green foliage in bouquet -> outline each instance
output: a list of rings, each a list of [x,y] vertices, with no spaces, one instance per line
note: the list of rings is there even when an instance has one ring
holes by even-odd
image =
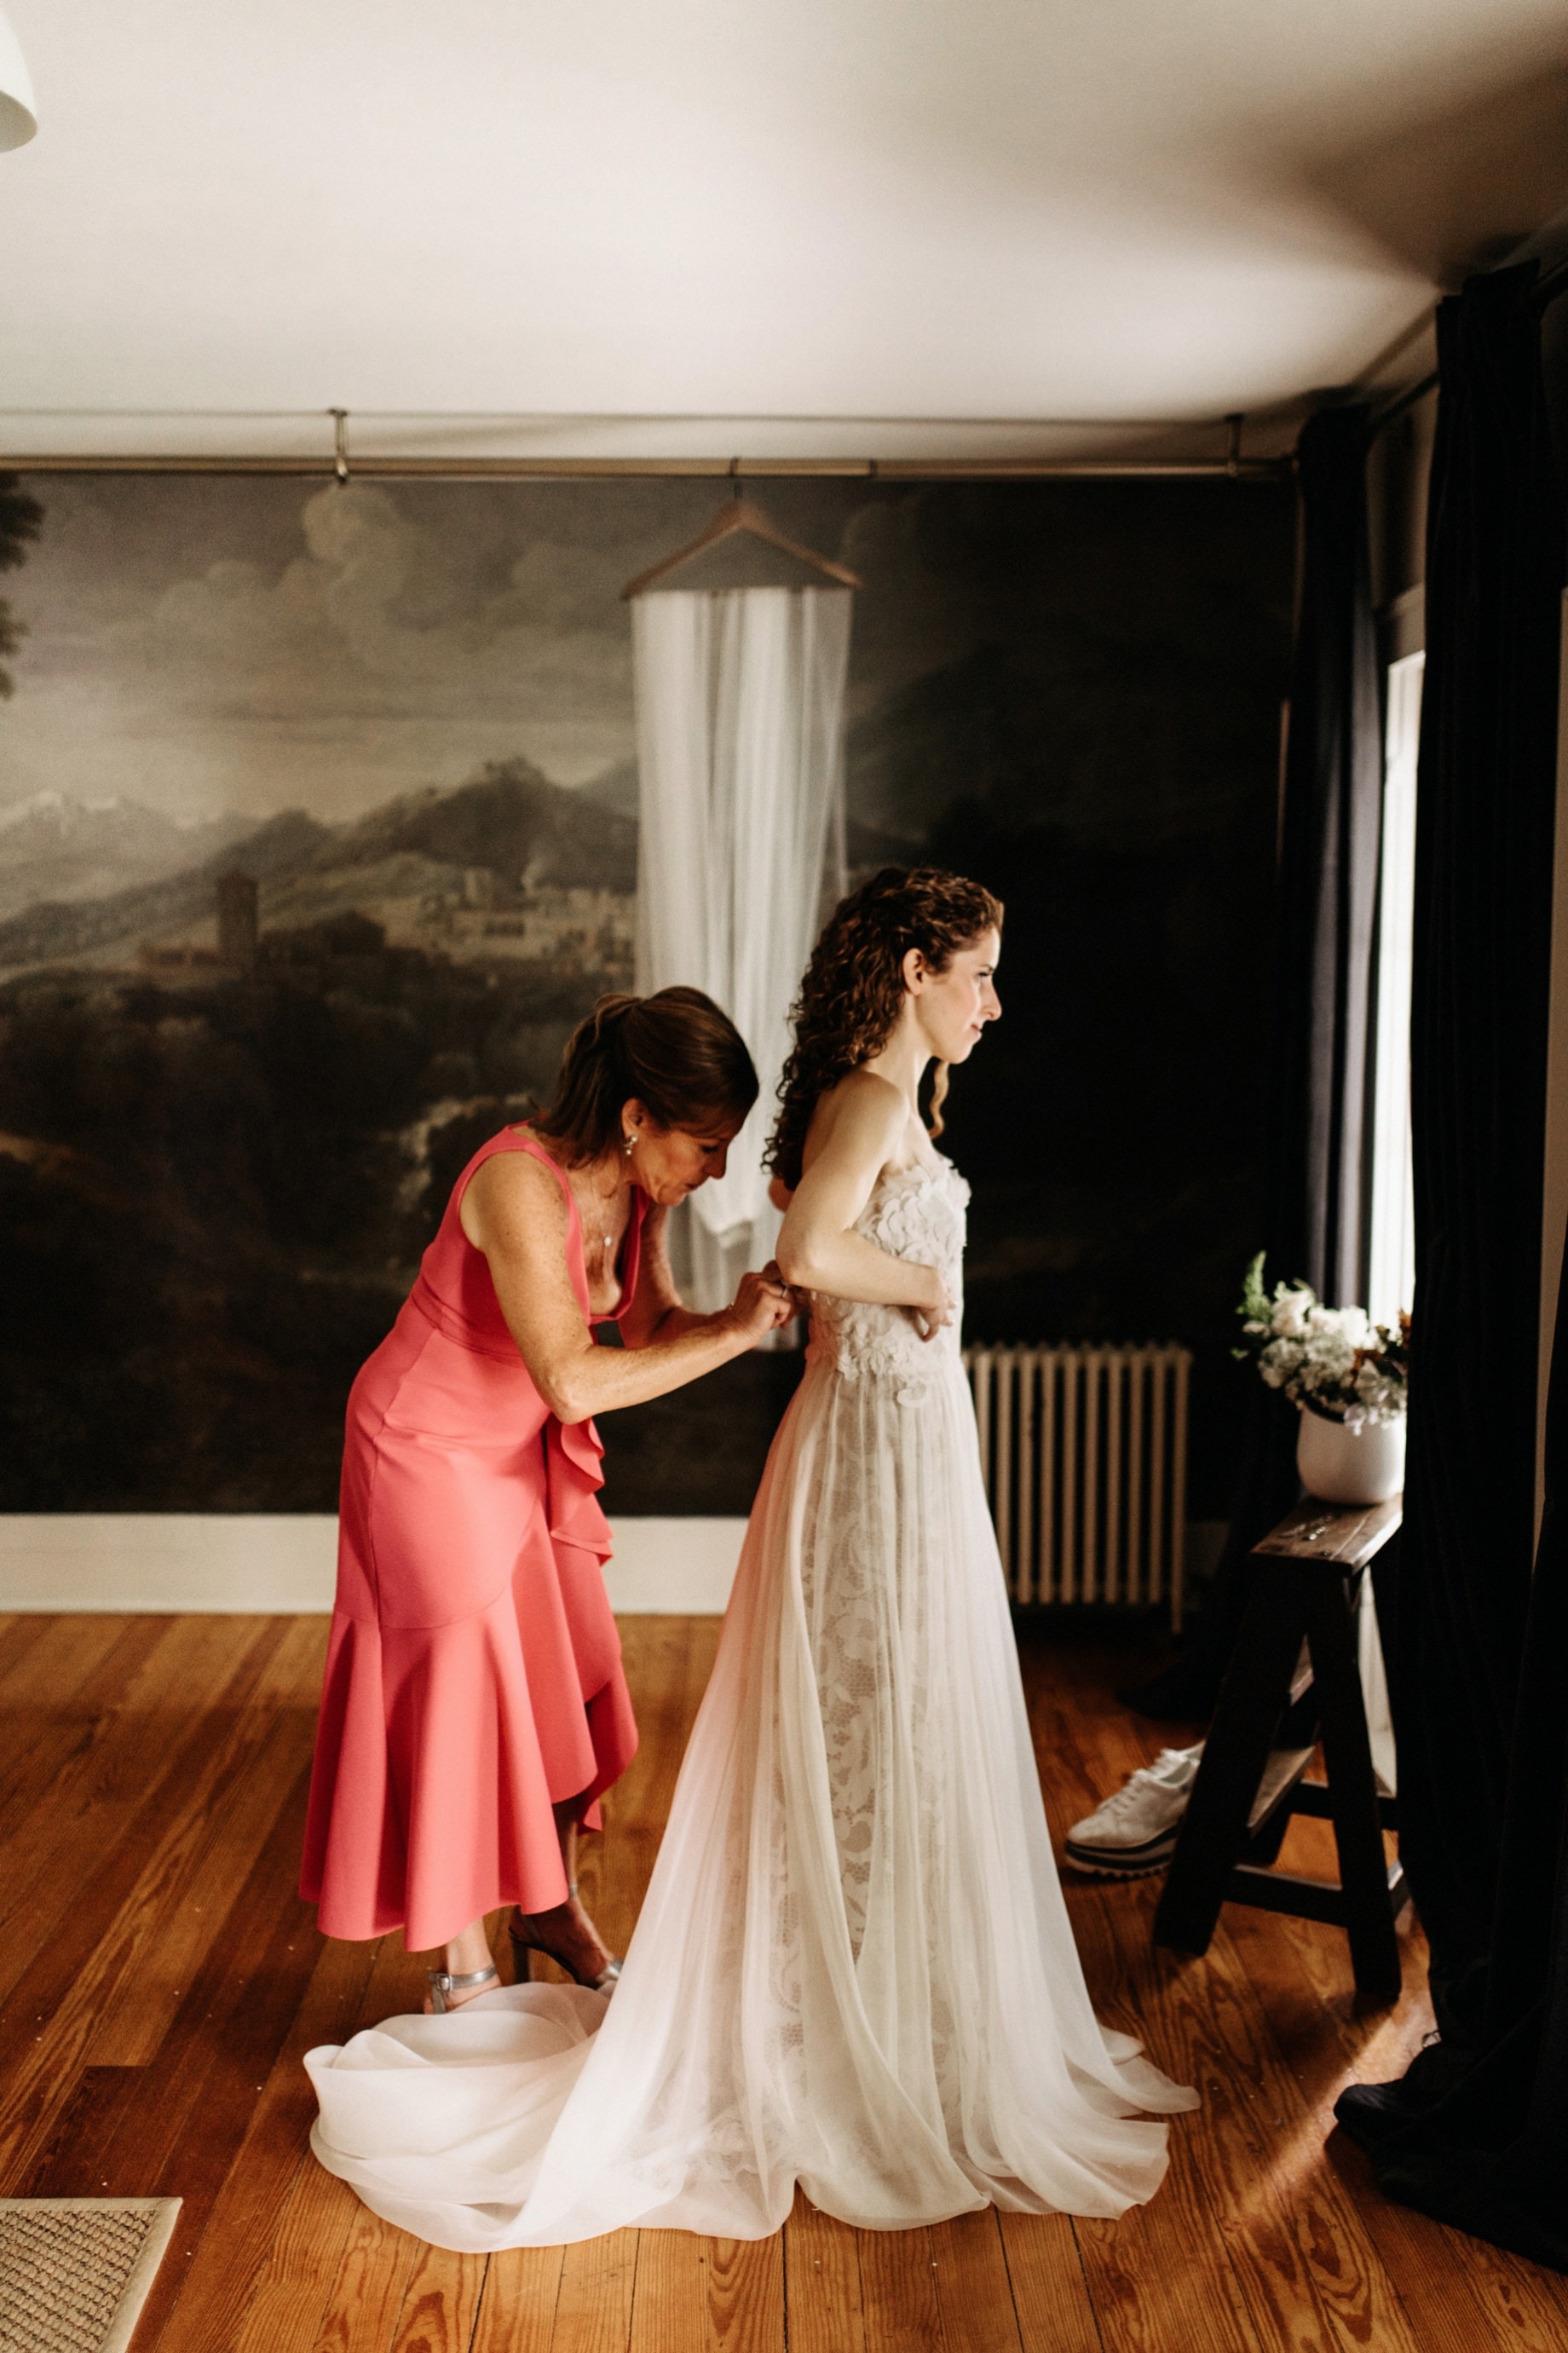
[[[1261,1250],[1247,1267],[1238,1314],[1243,1320],[1243,1344],[1232,1352],[1237,1359],[1254,1358],[1264,1381],[1309,1410],[1352,1428],[1401,1419],[1407,1405],[1409,1316],[1402,1312],[1397,1330],[1372,1324],[1363,1307],[1328,1308],[1306,1282],[1278,1282],[1270,1295],[1264,1282],[1266,1253]]]

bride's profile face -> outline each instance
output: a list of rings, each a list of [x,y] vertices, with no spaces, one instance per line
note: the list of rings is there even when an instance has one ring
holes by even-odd
[[[993,927],[953,954],[945,972],[933,972],[918,951],[910,951],[905,961],[905,976],[917,1021],[934,1056],[952,1064],[965,1061],[989,1022],[998,1018],[1002,1010],[994,982],[1001,944],[999,933]]]

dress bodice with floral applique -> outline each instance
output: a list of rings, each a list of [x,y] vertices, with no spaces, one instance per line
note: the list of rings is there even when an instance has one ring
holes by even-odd
[[[813,1296],[808,1363],[828,1365],[843,1377],[892,1379],[900,1385],[900,1403],[914,1403],[936,1375],[959,1357],[961,1314],[931,1338],[922,1338],[907,1309],[818,1294]],[[968,1185],[944,1155],[881,1174],[853,1229],[892,1256],[942,1270],[960,1311]]]

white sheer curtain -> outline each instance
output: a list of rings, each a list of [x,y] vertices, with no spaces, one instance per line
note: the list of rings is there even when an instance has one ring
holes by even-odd
[[[761,1155],[776,1113],[776,1087],[789,1043],[788,1012],[818,925],[825,892],[843,889],[842,715],[851,617],[849,589],[758,587],[710,592],[653,590],[633,599],[640,828],[637,952],[638,991],[683,983],[701,987],[730,1013],[747,1041],[762,1081],[760,1101],[732,1147],[726,1175],[695,1193],[672,1234],[689,1299],[705,1311],[727,1303],[739,1272],[771,1257],[780,1219],[769,1203]]]

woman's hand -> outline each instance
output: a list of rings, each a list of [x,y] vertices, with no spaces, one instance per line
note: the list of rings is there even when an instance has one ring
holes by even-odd
[[[788,1284],[776,1260],[769,1261],[763,1271],[763,1279],[784,1285],[790,1297],[790,1315],[809,1314],[811,1311],[811,1293],[798,1286]]]
[[[929,1340],[953,1323],[957,1311],[956,1303],[948,1293],[944,1280],[939,1269],[931,1269],[931,1296],[930,1301],[909,1305],[903,1311],[914,1324],[921,1340]]]
[[[463,1198],[464,1232],[488,1261],[498,1302],[529,1372],[548,1410],[567,1426],[663,1395],[736,1357],[785,1321],[791,1313],[788,1292],[777,1276],[747,1275],[733,1306],[716,1314],[697,1314],[681,1305],[669,1273],[660,1208],[647,1213],[637,1293],[622,1324],[623,1347],[597,1345],[574,1285],[568,1260],[570,1221],[559,1178],[531,1153],[494,1154],[476,1173]]]
[[[748,1345],[752,1345],[791,1319],[796,1311],[794,1299],[774,1261],[760,1272],[749,1271],[742,1275],[734,1302],[720,1317],[731,1329],[745,1335]]]

